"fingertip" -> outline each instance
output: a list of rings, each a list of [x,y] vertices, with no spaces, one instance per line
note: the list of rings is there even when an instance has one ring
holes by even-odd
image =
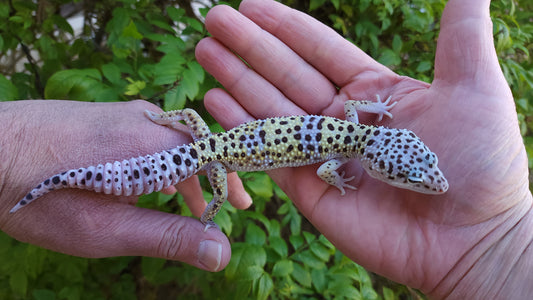
[[[194,176],[186,180],[177,184],[179,192],[183,197],[187,205],[191,211],[196,217],[200,217],[207,205],[203,196],[202,189],[200,185],[199,180],[197,176]]]
[[[200,242],[198,250],[198,262],[201,267],[206,270],[214,272],[217,272],[223,269],[229,262],[231,255],[231,247],[224,247],[220,242],[213,240],[204,240]],[[227,249],[225,252],[225,248]]]
[[[241,180],[236,173],[229,173],[228,176],[228,185],[229,193],[228,197],[230,202],[232,206],[238,209],[246,209],[251,206],[252,202],[252,198],[245,190]]]

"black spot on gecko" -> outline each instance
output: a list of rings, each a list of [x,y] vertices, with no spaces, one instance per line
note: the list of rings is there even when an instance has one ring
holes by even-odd
[[[161,167],[162,170],[165,171],[167,170],[167,168],[166,164],[162,164]]]
[[[214,152],[216,151],[216,141],[214,139],[210,138],[209,141],[211,151]]]
[[[150,170],[146,167],[144,167],[143,170],[144,173],[147,177],[150,173]]]
[[[182,159],[180,155],[176,154],[173,157],[173,161],[177,166],[178,164],[178,166],[182,164]],[[146,175],[148,175],[147,173]],[[145,172],[146,174],[146,171]]]
[[[355,130],[353,126],[352,125],[348,125],[347,128],[348,132],[351,133]]]
[[[86,180],[90,180],[92,177],[92,172],[90,171],[89,170],[86,174]]]
[[[45,184],[43,185],[49,185],[50,181],[50,179],[46,179],[43,183]]]
[[[190,151],[190,155],[193,159],[197,159],[198,155],[196,150],[195,149],[191,149]]]
[[[54,184],[58,184],[60,181],[60,180],[59,176],[54,176],[52,179],[52,183]]]
[[[318,122],[317,123],[317,129],[320,130],[323,128],[322,124],[325,120],[325,118],[320,118]]]
[[[346,136],[344,139],[344,144],[349,144],[353,141],[352,140],[350,136]]]
[[[103,177],[102,174],[103,173],[97,173],[95,177],[96,182],[97,181],[101,181]]]

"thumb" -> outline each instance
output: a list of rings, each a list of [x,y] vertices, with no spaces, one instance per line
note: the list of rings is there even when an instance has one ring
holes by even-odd
[[[115,218],[115,228],[104,237],[110,254],[114,256],[128,255],[158,257],[171,260],[181,261],[202,269],[210,271],[219,271],[227,265],[231,256],[231,248],[227,238],[219,229],[211,228],[204,232],[205,225],[196,219],[135,207],[117,204],[120,208],[120,213],[114,212],[108,208],[109,218]],[[106,247],[102,244],[98,247]]]
[[[441,29],[438,40],[435,65],[435,80],[443,80],[448,84],[466,84],[477,87],[480,91],[493,91],[495,86],[506,85],[504,78],[499,65],[493,39],[493,28],[489,12],[490,0],[476,0],[470,1],[450,0],[447,4],[443,13],[441,23]]]
[[[220,230],[212,228],[204,232],[205,225],[196,219],[137,207],[122,203],[112,202],[102,196],[62,199],[61,194],[46,205],[38,203],[7,217],[8,221],[4,225],[2,229],[8,234],[21,241],[31,243],[55,251],[75,256],[95,258],[121,256],[148,256],[180,261],[208,271],[219,271],[227,265],[231,256],[231,249],[228,239]]]

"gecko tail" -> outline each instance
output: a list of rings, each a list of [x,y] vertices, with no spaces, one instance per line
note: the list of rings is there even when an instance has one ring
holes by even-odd
[[[193,175],[198,170],[198,161],[196,156],[188,144],[171,150],[126,160],[92,166],[85,168],[74,169],[52,176],[41,183],[32,190],[9,211],[13,213],[51,191],[66,188],[83,189],[110,195],[123,196],[128,196],[146,194],[161,190],[166,187],[173,185]]]

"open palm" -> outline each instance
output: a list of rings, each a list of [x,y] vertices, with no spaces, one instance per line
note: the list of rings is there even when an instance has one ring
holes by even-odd
[[[435,79],[431,85],[410,78],[399,76],[375,61],[330,29],[308,16],[272,1],[242,1],[239,12],[225,6],[214,7],[207,16],[206,24],[213,37],[205,39],[197,46],[197,57],[200,63],[224,85],[228,92],[220,89],[211,90],[206,96],[206,106],[226,129],[252,119],[284,115],[313,114],[330,115],[343,118],[342,105],[348,99],[373,99],[377,93],[383,98],[390,96],[399,103],[392,109],[393,119],[384,121],[382,125],[413,130],[438,156],[440,168],[450,183],[450,190],[444,195],[430,196],[396,188],[371,178],[354,162],[346,165],[347,176],[356,175],[353,184],[359,188],[341,197],[337,189],[321,181],[316,175],[317,166],[281,169],[269,172],[308,219],[347,256],[373,271],[420,289],[438,298],[460,290],[459,280],[467,280],[483,268],[475,265],[482,259],[497,259],[487,254],[503,236],[519,239],[508,233],[521,220],[530,219],[531,196],[528,189],[527,158],[520,135],[512,96],[499,67],[492,40],[492,26],[488,12],[489,1],[449,1],[443,16],[435,66]],[[361,123],[373,123],[376,117],[364,114]],[[525,246],[532,240],[530,234],[517,241]],[[495,281],[493,289],[499,289],[503,283]]]

